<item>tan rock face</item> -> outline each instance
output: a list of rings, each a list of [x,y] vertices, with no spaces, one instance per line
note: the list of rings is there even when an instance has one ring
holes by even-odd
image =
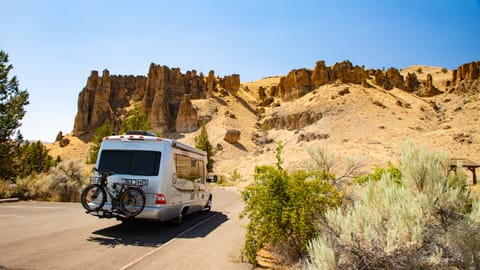
[[[405,80],[405,86],[406,86],[405,90],[409,92],[411,92],[418,88],[420,84],[417,77],[415,73],[408,73]]]
[[[239,130],[233,129],[229,129],[226,133],[224,139],[226,141],[231,144],[235,144],[239,141],[241,133]]]
[[[436,88],[433,84],[433,79],[431,74],[427,74],[426,79],[426,81],[424,82],[419,90],[414,93],[417,95],[423,97],[431,97],[442,93],[441,91]]]
[[[476,61],[478,62],[473,62],[461,65],[457,68],[458,69],[453,71],[452,80],[452,81],[454,85],[461,81],[466,79],[468,80],[472,80],[479,79],[480,77],[480,61]]]
[[[214,72],[210,71],[207,78],[201,72],[199,76],[195,70],[182,74],[179,68],[172,68],[151,63],[147,76],[132,76],[110,75],[108,70],[104,70],[101,77],[97,71],[92,71],[85,86],[79,94],[78,103],[78,110],[75,119],[73,134],[88,142],[97,129],[106,121],[110,122],[114,132],[120,131],[121,123],[134,103],[140,104],[152,127],[153,131],[160,132],[165,132],[176,128],[176,121],[179,116],[182,122],[179,126],[181,130],[191,130],[195,127],[191,111],[180,111],[182,98],[187,93],[191,99],[207,98],[208,91],[217,91],[217,84],[220,84],[232,94],[236,94],[240,86],[240,77],[237,73],[220,79],[214,77]]]
[[[224,76],[224,78],[222,79],[220,79],[220,86],[227,90],[230,93],[234,95],[236,95],[236,94],[240,87],[240,75],[238,74],[233,74],[229,76]]]
[[[194,108],[190,98],[190,95],[186,94],[182,98],[181,102],[180,102],[178,114],[176,120],[176,132],[191,132],[196,130],[199,128],[199,124],[198,115],[196,109]]]
[[[136,92],[141,93],[145,91],[145,87],[146,77],[142,76],[110,76],[109,71],[104,69],[101,78],[96,71],[92,71],[88,79],[86,85],[80,93],[78,100],[78,111],[75,120],[73,133],[77,136],[83,138],[89,138],[104,121],[110,121],[113,127],[119,127],[120,123],[113,116],[118,109],[130,106],[130,100],[134,101],[139,99]]]
[[[286,115],[281,116],[277,114],[272,115],[270,118],[265,119],[264,124],[265,125],[270,128],[279,129],[296,130],[310,125],[321,119],[323,116],[322,112],[305,111],[303,112]]]
[[[325,65],[325,61],[318,61],[312,74],[311,79],[313,88],[316,88],[325,84],[331,81],[331,72],[329,68]]]
[[[405,82],[403,77],[400,73],[398,69],[392,67],[388,69],[386,73],[386,77],[392,86],[401,89],[405,90]]]
[[[311,82],[311,71],[306,69],[296,69],[289,72],[287,76],[281,77],[280,82],[278,86],[279,95],[284,101],[288,101],[294,99],[296,99],[304,95],[310,91],[312,87]]]
[[[306,69],[296,69],[289,72],[287,76],[281,77],[278,87],[278,95],[285,101],[296,99],[304,95],[314,89],[325,84],[337,81],[348,83],[363,84],[368,77],[368,72],[363,68],[358,66],[354,66],[348,61],[337,63],[331,67],[327,67],[324,61],[318,61],[313,71]]]

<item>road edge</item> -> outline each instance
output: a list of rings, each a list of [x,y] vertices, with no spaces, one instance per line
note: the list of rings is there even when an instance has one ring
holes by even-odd
[[[5,203],[18,202],[19,200],[19,198],[10,198],[8,199],[0,199],[0,203]]]

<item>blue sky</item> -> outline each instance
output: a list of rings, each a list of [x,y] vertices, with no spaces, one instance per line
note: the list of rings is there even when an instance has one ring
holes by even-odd
[[[355,65],[364,65],[368,68],[406,67],[416,64],[438,66],[454,69],[464,63],[480,60],[480,0],[363,0],[314,1],[246,0],[165,1],[161,0],[107,1],[0,0],[0,48],[9,54],[10,62],[14,67],[10,74],[17,76],[21,87],[30,93],[30,101],[21,129],[25,138],[33,140],[53,141],[59,130],[68,133],[72,131],[79,93],[85,85],[91,70],[108,69],[111,74],[146,75],[151,62],[181,68],[182,72],[194,69],[205,74],[213,69],[218,76],[239,73],[243,82],[255,80],[268,76],[284,75],[294,68],[314,68],[316,60],[325,60],[328,65],[348,59]]]

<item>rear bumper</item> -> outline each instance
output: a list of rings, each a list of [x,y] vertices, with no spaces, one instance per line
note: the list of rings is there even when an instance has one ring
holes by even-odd
[[[141,213],[134,218],[139,219],[145,219],[161,221],[166,221],[174,218],[178,214],[176,210],[179,207],[165,206],[148,206],[146,205]]]
[[[180,212],[181,205],[166,206],[158,206],[146,205],[140,214],[134,217],[137,219],[143,219],[159,221],[167,221],[177,217]],[[108,213],[111,209],[111,204],[105,204],[102,210],[89,212],[89,214],[102,218],[114,218],[119,215],[112,214],[108,215]],[[107,211],[107,215],[103,214]]]

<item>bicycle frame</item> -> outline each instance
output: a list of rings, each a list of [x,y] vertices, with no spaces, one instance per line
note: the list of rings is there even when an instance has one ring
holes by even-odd
[[[101,176],[93,176],[91,186],[98,186],[100,189],[96,191],[95,197],[99,193],[104,193],[99,207],[90,209],[84,206],[87,210],[87,214],[94,211],[99,218],[110,218],[114,217],[119,218],[131,218],[139,214],[143,209],[145,201],[145,197],[142,191],[142,185],[132,185],[128,183],[109,183],[107,178],[110,174],[99,172]],[[141,203],[141,208],[137,208],[137,199],[138,198],[131,194],[139,193],[142,198]],[[135,209],[140,209],[138,213],[133,212],[129,209],[125,208],[127,204]],[[85,197],[82,191],[82,204]],[[90,189],[88,187],[83,191],[86,192]],[[110,209],[108,209],[108,202],[110,202]],[[107,209],[103,208],[107,202]],[[133,205],[129,204],[132,202],[133,197]]]

